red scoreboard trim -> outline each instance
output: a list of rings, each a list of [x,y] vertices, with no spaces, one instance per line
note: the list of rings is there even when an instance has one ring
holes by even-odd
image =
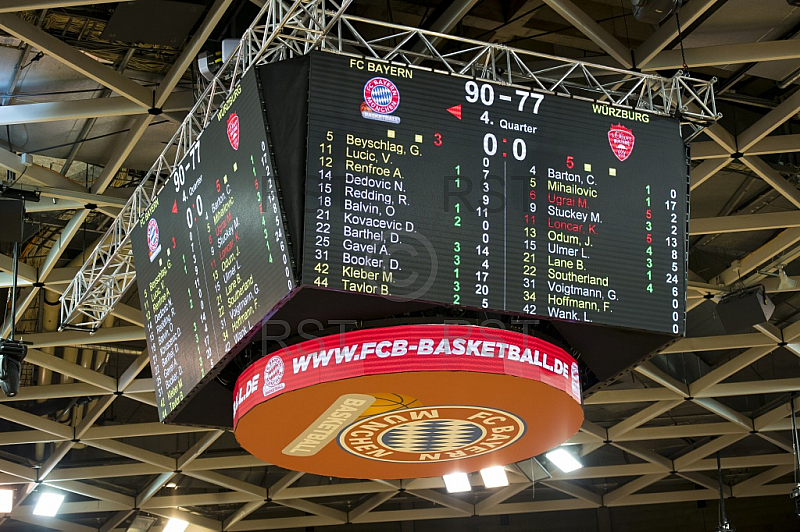
[[[309,340],[269,354],[247,368],[237,380],[233,400],[234,429],[245,414],[257,405],[286,393],[321,383],[366,376],[408,372],[462,371],[508,375],[541,382],[564,392],[579,404],[581,400],[578,366],[574,359],[562,349],[541,339],[508,330],[462,325],[436,324],[367,329]]]

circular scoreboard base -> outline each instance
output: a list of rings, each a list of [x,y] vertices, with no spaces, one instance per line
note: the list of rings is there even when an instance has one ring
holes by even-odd
[[[348,478],[404,478],[437,476],[458,471],[467,472],[523,460],[558,446],[578,431],[584,417],[573,387],[574,361],[560,349],[541,340],[512,332],[474,327],[438,325],[374,329],[305,342],[264,357],[245,371],[237,383],[235,399],[235,436],[243,448],[264,461],[292,470]],[[355,358],[346,363],[340,353],[338,365],[335,351],[324,367],[319,353],[327,354],[334,342],[341,350],[349,346]],[[458,345],[457,338],[464,339],[465,356],[452,354]],[[298,375],[313,384],[291,381]],[[444,340],[451,354],[442,354]],[[315,353],[319,367],[312,368]],[[472,355],[465,354],[472,345]],[[302,361],[309,362],[304,371]]]

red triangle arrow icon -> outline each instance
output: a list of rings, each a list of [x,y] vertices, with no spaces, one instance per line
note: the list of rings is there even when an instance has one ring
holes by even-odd
[[[177,201],[175,199],[172,209],[172,213],[177,213],[178,211],[177,205]]]
[[[461,104],[454,106],[447,109],[447,111],[457,118],[457,119],[461,120],[462,118]]]

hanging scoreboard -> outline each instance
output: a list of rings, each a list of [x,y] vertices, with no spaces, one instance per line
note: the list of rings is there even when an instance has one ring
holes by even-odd
[[[678,121],[670,118],[503,85],[356,58],[319,53],[312,56],[310,74],[306,200],[302,274],[303,284],[334,290],[432,302],[578,322],[601,324],[679,335],[684,334],[688,200],[688,173],[686,155]]]
[[[255,73],[246,74],[177,167],[154,202],[141,217],[131,236],[152,370],[160,419],[168,417],[202,381],[216,375],[222,360],[258,330],[263,319],[294,286],[294,281],[267,141],[261,101]]]

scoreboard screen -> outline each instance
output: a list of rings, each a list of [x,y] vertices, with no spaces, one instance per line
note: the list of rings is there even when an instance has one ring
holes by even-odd
[[[255,73],[246,74],[177,167],[152,205],[140,219],[131,236],[136,266],[139,293],[145,318],[147,339],[160,419],[169,416],[199,384],[217,373],[220,361],[256,332],[263,318],[295,286],[269,150],[261,101]]]
[[[318,53],[311,57],[309,100],[306,198],[302,283],[327,289],[425,301],[582,323],[593,323],[679,335],[684,334],[688,200],[688,168],[679,123],[671,118],[504,85],[357,58]]]

